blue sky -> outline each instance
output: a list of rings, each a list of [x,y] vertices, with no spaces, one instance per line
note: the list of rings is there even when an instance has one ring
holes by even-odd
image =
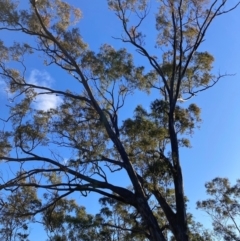
[[[215,20],[211,27],[206,35],[205,42],[201,45],[201,50],[207,50],[215,57],[214,68],[214,72],[234,74],[236,75],[222,79],[217,85],[210,89],[197,95],[192,101],[198,104],[202,111],[202,118],[203,122],[200,129],[196,130],[191,140],[192,145],[192,149],[181,149],[181,158],[184,176],[184,185],[186,194],[189,199],[189,210],[194,213],[197,220],[208,223],[209,220],[205,214],[199,211],[195,211],[195,205],[196,201],[205,197],[205,192],[204,183],[218,176],[223,177],[227,177],[233,182],[240,177],[240,143],[239,139],[240,135],[240,110],[239,106],[240,90],[240,14],[240,7],[238,9]],[[79,22],[80,31],[85,41],[89,44],[89,48],[93,50],[97,50],[101,44],[107,43],[116,48],[129,47],[118,40],[111,38],[121,36],[121,25],[114,14],[107,9],[106,1],[95,0],[81,1],[67,1],[82,9],[83,15],[83,19]],[[57,71],[55,67],[47,68],[40,64],[41,60],[28,60],[28,72],[29,80],[41,83],[47,80],[51,81],[44,84],[62,88],[68,86],[72,88],[75,85],[74,80],[70,80],[70,76]],[[139,94],[128,100],[128,107],[125,111],[125,117],[131,116],[134,108],[140,102],[147,107],[149,102],[142,102],[142,100],[151,99],[155,97],[144,94]],[[80,199],[80,203],[87,206],[88,211],[93,211],[93,206],[97,207],[98,200],[94,194],[89,197]],[[51,98],[38,100],[47,108],[52,107],[60,101],[56,96]],[[2,90],[0,100],[1,98],[0,109],[4,110],[6,95]],[[147,39],[154,45],[154,36],[151,32],[147,32]],[[147,19],[148,22],[144,25],[146,30],[149,30],[148,25],[152,23],[151,19]],[[139,62],[144,61],[136,52],[135,56]],[[156,51],[152,46],[151,51]],[[119,177],[114,180],[122,178]]]

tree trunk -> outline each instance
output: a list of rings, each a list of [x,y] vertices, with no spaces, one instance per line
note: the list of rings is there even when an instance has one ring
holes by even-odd
[[[141,214],[144,219],[148,225],[149,226],[150,238],[151,241],[166,241],[166,240],[160,228],[158,223],[149,206],[146,200],[142,198],[137,198],[137,201],[139,209],[138,210]]]
[[[176,211],[177,222],[176,223],[176,227],[174,227],[175,232],[175,237],[177,241],[189,241],[187,219],[185,202],[184,197],[183,181],[182,172],[180,164],[179,151],[177,135],[175,131],[173,113],[169,113],[169,131],[171,143],[172,157],[174,171],[173,176],[175,189]]]

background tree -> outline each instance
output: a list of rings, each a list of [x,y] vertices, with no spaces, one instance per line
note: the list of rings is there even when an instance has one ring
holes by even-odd
[[[73,200],[61,199],[42,213],[42,223],[48,235],[48,241],[72,241],[79,240],[83,241],[98,240],[112,240],[108,238],[112,235],[110,232],[105,232],[101,230],[100,222],[96,219],[94,215],[87,214],[84,207],[80,206]]]
[[[113,199],[107,198],[101,198],[99,201],[102,207],[99,213],[93,215],[86,212],[84,207],[78,205],[76,201],[63,198],[57,201],[52,205],[44,208],[40,216],[33,218],[24,214],[30,210],[35,206],[42,207],[42,202],[36,196],[36,190],[33,188],[26,187],[18,189],[5,199],[2,199],[1,206],[1,239],[15,241],[20,240],[29,241],[29,234],[35,227],[31,225],[38,223],[46,230],[47,241],[73,241],[108,240],[112,241],[123,240],[129,240],[142,241],[149,240],[145,237],[148,236],[146,232],[147,226],[139,213],[129,205],[125,205]],[[191,240],[202,241],[213,241],[208,231],[203,228],[201,224],[194,221],[192,215],[188,214],[189,236]],[[160,206],[152,201],[150,205],[156,218],[163,228],[165,239],[171,241],[176,241],[169,230],[168,223]],[[174,205],[174,190],[168,190],[168,201]]]
[[[240,239],[240,225],[239,221],[240,209],[240,180],[237,180],[236,184],[231,186],[228,179],[224,178],[214,178],[211,182],[207,182],[205,186],[206,188],[207,194],[211,196],[211,198],[201,201],[197,202],[197,207],[205,211],[212,219],[212,224],[215,232],[218,237],[226,241],[234,240],[239,241]]]
[[[1,130],[0,159],[19,168],[12,178],[2,176],[1,188],[6,192],[21,187],[32,187],[38,189],[38,194],[43,196],[41,207],[33,206],[30,210],[26,210],[25,215],[35,215],[46,210],[73,193],[80,193],[85,196],[90,192],[94,192],[130,206],[139,216],[141,221],[145,226],[145,237],[150,240],[166,241],[166,227],[177,241],[189,241],[189,234],[179,150],[179,146],[189,146],[188,136],[200,120],[200,110],[196,104],[181,107],[181,102],[191,98],[197,93],[212,87],[223,75],[215,76],[211,73],[213,58],[208,52],[199,52],[198,48],[203,41],[207,30],[215,18],[236,8],[239,2],[227,10],[225,6],[228,1],[175,1],[169,0],[156,2],[156,47],[161,47],[163,51],[154,56],[149,53],[145,44],[145,35],[140,28],[148,13],[147,1],[121,0],[108,1],[110,7],[121,21],[125,35],[119,38],[124,42],[133,45],[148,62],[148,66],[136,65],[131,54],[125,49],[116,50],[105,43],[96,54],[88,48],[77,28],[72,26],[82,17],[80,11],[60,0],[31,0],[27,9],[22,10],[15,1],[0,0],[0,16],[1,30],[22,33],[29,37],[27,42],[15,42],[10,46],[2,41],[0,45],[1,55],[1,76],[6,82],[13,101],[9,108],[10,113],[7,121],[12,124],[10,131]],[[25,58],[40,54],[46,66],[56,66],[70,74],[76,81],[78,88],[55,89],[36,83],[30,82],[26,77],[27,68]],[[154,89],[159,90],[159,97],[151,104],[149,112],[140,106],[136,107],[135,116],[124,121],[122,125],[119,121],[120,109],[125,105],[127,96],[137,90],[150,91]],[[62,98],[62,102],[56,109],[40,110],[34,107],[34,101],[41,95],[57,95]],[[120,171],[129,178],[131,188],[109,181],[109,175]],[[161,208],[167,223],[162,223],[154,214],[150,204],[154,200]],[[70,149],[68,161],[64,161],[65,152]],[[174,195],[167,195],[172,187]],[[134,14],[133,20],[127,19]]]
[[[41,201],[37,197],[35,188],[26,186],[20,187],[13,190],[10,195],[6,196],[6,194],[4,191],[1,195],[0,202],[0,236],[1,240],[12,241],[29,241],[28,237],[30,232],[29,228],[29,224],[34,222],[34,218],[29,215],[25,215],[26,213],[31,212],[32,209],[41,207]],[[26,181],[21,181],[24,182]]]

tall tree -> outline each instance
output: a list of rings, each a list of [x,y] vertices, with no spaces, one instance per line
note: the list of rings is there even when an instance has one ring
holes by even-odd
[[[30,232],[29,227],[29,223],[34,223],[34,218],[30,215],[25,214],[32,211],[30,210],[41,207],[41,201],[37,197],[36,191],[34,187],[22,186],[11,191],[11,195],[6,196],[5,192],[1,193],[0,204],[0,239],[7,241],[29,241],[28,237]],[[24,182],[24,180],[21,181]]]
[[[41,207],[35,206],[30,210],[26,210],[26,215],[34,215],[47,209],[63,198],[74,193],[80,193],[85,196],[91,191],[131,206],[138,213],[145,225],[145,237],[153,241],[166,241],[165,230],[169,230],[177,241],[189,241],[189,236],[179,150],[179,146],[189,146],[187,135],[192,133],[193,129],[200,120],[200,110],[196,104],[182,107],[180,103],[215,85],[224,75],[215,76],[211,73],[213,58],[208,52],[198,52],[199,48],[209,27],[215,18],[236,8],[239,2],[227,9],[227,1],[217,0],[210,2],[206,0],[197,0],[178,1],[170,0],[156,1],[155,25],[157,34],[156,47],[163,50],[156,56],[151,55],[145,44],[145,33],[141,31],[141,26],[147,16],[149,9],[147,0],[108,0],[109,8],[114,11],[122,24],[125,34],[118,39],[134,46],[139,54],[145,57],[149,64],[145,66],[136,66],[132,55],[125,49],[116,50],[108,44],[101,46],[98,54],[90,50],[80,34],[78,28],[73,26],[81,18],[81,11],[60,0],[29,0],[29,8],[23,9],[13,0],[0,0],[0,18],[1,30],[28,36],[27,42],[14,42],[12,46],[2,41],[0,45],[1,55],[1,76],[6,82],[13,101],[9,106],[10,113],[7,121],[12,124],[10,131],[1,130],[0,151],[0,159],[19,168],[10,178],[2,177],[1,186],[6,192],[21,187],[33,187],[43,191],[37,192],[45,198]],[[27,68],[25,58],[40,55],[46,66],[55,66],[69,74],[70,78],[75,79],[79,87],[67,89],[54,89],[42,84],[29,81],[26,77]],[[150,91],[153,89],[159,90],[159,97],[150,105],[150,112],[138,105],[135,112],[135,116],[124,121],[122,125],[118,122],[120,110],[126,103],[128,95],[136,90]],[[37,97],[56,94],[63,101],[56,108],[45,110],[36,109],[34,103]],[[131,188],[109,182],[108,174],[120,171],[129,177]],[[153,200],[160,206],[167,224],[162,222],[155,216],[150,204]],[[174,187],[174,205],[167,194],[172,186]],[[69,156],[68,161],[63,161],[68,149]]]
[[[233,185],[232,186],[227,178],[216,178],[211,181],[205,184],[207,194],[212,197],[203,201],[197,201],[197,207],[203,210],[212,218],[212,222],[214,230],[217,236],[221,239],[228,241],[232,240],[239,241],[240,239],[240,225],[239,221],[240,211],[240,180],[237,180],[237,184]]]

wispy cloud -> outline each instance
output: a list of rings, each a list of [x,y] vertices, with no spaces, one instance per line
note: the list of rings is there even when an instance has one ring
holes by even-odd
[[[12,99],[14,98],[14,94],[10,92],[9,88],[5,80],[4,80],[0,78],[0,97],[4,99],[4,100],[9,102],[12,103],[13,101]]]
[[[5,82],[1,79],[0,80],[0,95],[5,95],[7,91],[7,87]]]
[[[40,94],[44,92],[44,91],[39,89],[35,89],[35,92],[38,93],[38,94],[33,104],[33,107],[38,110],[42,110],[46,111],[52,108],[54,109],[55,108],[62,102],[62,99],[58,96],[55,94]],[[33,69],[35,70],[32,70],[28,79],[28,82],[35,85],[40,86],[51,88],[52,84],[53,86],[54,81],[50,75],[50,74],[45,71],[41,72],[39,70]]]
[[[64,158],[62,164],[66,166],[67,164],[68,166],[69,160],[68,158]]]

